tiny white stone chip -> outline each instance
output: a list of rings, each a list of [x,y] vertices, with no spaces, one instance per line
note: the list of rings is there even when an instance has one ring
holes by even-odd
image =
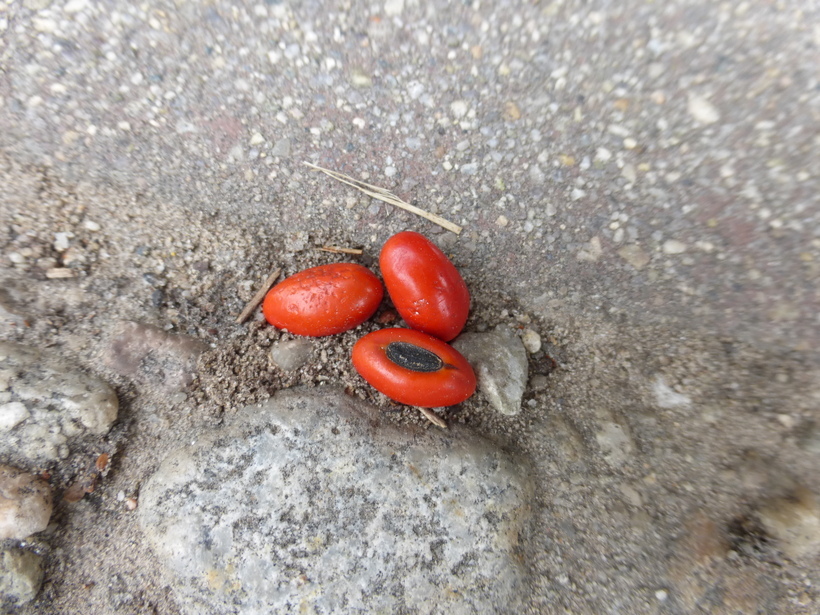
[[[522,342],[529,353],[534,354],[540,350],[542,344],[540,335],[532,329],[527,328],[522,331]]]
[[[689,98],[688,106],[688,110],[691,116],[697,121],[703,124],[711,124],[717,122],[720,118],[720,114],[717,108],[705,98],[698,96],[693,96]]]
[[[680,254],[685,252],[687,248],[686,244],[678,240],[667,240],[663,245],[663,253],[671,255]]]

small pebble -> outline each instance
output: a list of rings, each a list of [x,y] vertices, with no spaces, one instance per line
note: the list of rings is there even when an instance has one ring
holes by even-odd
[[[55,251],[60,252],[64,252],[69,248],[70,244],[70,240],[73,236],[73,233],[69,232],[59,232],[55,234],[55,240],[53,244]]]
[[[521,339],[527,351],[531,354],[537,353],[541,348],[541,338],[539,334],[531,329],[527,328],[522,331]]]
[[[682,241],[674,240],[667,240],[663,245],[663,252],[666,254],[672,255],[684,253],[688,247]]]
[[[40,589],[44,575],[43,570],[42,557],[36,553],[17,548],[9,548],[0,551],[0,607],[17,607],[25,604],[34,599]],[[3,608],[2,613],[8,612]]]
[[[79,371],[75,365],[55,355],[10,342],[0,342],[0,374],[6,374],[6,378],[0,378],[0,391],[5,397],[3,409],[0,413],[5,430],[0,440],[0,455],[6,460],[35,461],[39,462],[64,458],[68,455],[68,442],[89,432],[99,435],[107,433],[117,416],[118,400],[113,390],[102,380]]]
[[[0,539],[13,539],[22,540],[35,533],[42,531],[47,527],[52,511],[52,495],[50,486],[40,478],[8,465],[0,465]]]
[[[655,592],[655,596],[658,601],[663,602],[667,600],[668,598],[668,592],[662,589]]]
[[[520,413],[523,395],[526,388],[528,369],[527,353],[523,344],[510,328],[500,326],[493,331],[484,333],[472,332],[463,333],[453,342],[453,346],[470,362],[476,372],[478,387],[493,407],[502,415],[513,416]]]
[[[606,148],[601,147],[597,149],[595,159],[600,161],[605,162],[609,161],[612,157],[612,153]]]
[[[450,105],[450,109],[453,116],[457,119],[463,118],[467,114],[468,110],[468,106],[466,101],[462,100],[459,100],[454,102]]]
[[[720,118],[720,114],[717,108],[705,98],[697,96],[692,96],[689,100],[687,108],[691,116],[697,121],[704,124],[709,124],[717,122]]]
[[[404,9],[404,0],[386,0],[384,7],[385,14],[390,17],[398,16],[401,15]]]
[[[618,250],[618,255],[636,270],[640,270],[648,264],[651,258],[639,247],[635,245],[628,245]]]
[[[284,158],[290,155],[291,148],[291,144],[290,139],[284,138],[277,141],[273,147],[270,152],[270,156]]]
[[[309,340],[300,338],[279,342],[274,344],[270,351],[270,356],[273,363],[282,370],[287,372],[295,370],[304,365],[309,359],[313,350],[313,345]]]

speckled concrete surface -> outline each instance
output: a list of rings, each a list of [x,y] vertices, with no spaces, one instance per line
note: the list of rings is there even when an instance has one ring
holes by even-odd
[[[529,411],[507,433],[541,468],[543,536],[536,546],[532,612],[778,612],[816,613],[818,556],[780,560],[768,551],[789,552],[755,515],[789,490],[820,492],[818,480],[820,293],[820,83],[817,70],[820,10],[816,2],[427,2],[213,2],[189,3],[10,0],[0,5],[0,164],[4,190],[0,260],[9,340],[56,345],[91,369],[105,373],[94,337],[111,326],[112,313],[208,338],[215,347],[225,340],[228,316],[271,266],[311,244],[300,232],[357,245],[373,256],[388,235],[408,227],[434,236],[461,268],[476,300],[475,322],[491,327],[506,319],[529,323],[566,352],[558,372],[529,390]],[[175,612],[161,586],[129,587],[129,572],[151,563],[137,537],[105,517],[115,505],[82,503],[80,511],[59,513],[65,528],[105,527],[133,550],[123,562],[108,554],[103,538],[89,540],[100,552],[77,551],[73,569],[65,554],[79,533],[55,540],[39,612],[104,612],[113,605],[122,612]],[[465,226],[459,237],[358,194],[301,165],[307,160],[391,189],[405,199]],[[139,424],[140,390],[110,376],[125,394],[126,414]],[[119,470],[134,485],[150,468],[149,461]],[[95,556],[114,567],[91,580]],[[82,585],[92,581],[109,592],[101,597]],[[130,442],[148,445],[150,437],[131,433]],[[21,326],[26,314],[38,314],[30,330]],[[139,286],[128,285],[130,266],[138,273]],[[53,278],[68,267],[77,278]]]

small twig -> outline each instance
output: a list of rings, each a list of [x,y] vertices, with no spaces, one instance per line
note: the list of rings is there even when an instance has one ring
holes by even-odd
[[[443,429],[447,429],[448,427],[447,423],[440,417],[432,411],[426,408],[419,408],[420,411],[425,418],[435,425]]]
[[[345,254],[356,255],[363,255],[363,249],[349,248],[345,248],[333,246],[323,246],[317,249],[326,252]]]
[[[323,168],[308,162],[303,163],[312,168],[320,171],[341,182],[353,187],[362,192],[374,198],[393,205],[420,216],[457,234],[461,233],[462,227],[455,224],[435,214],[429,213],[402,200],[390,191],[348,176],[342,173]]]
[[[263,300],[265,296],[281,273],[282,269],[278,268],[268,276],[264,284],[245,307],[237,318],[235,323],[240,324],[244,323]]]

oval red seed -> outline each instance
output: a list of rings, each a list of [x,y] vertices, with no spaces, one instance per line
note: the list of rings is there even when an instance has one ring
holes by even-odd
[[[313,337],[331,335],[349,330],[364,322],[376,311],[383,297],[383,288],[381,282],[371,271],[360,265],[351,263],[339,263],[310,268],[290,276],[269,291],[263,303],[263,312],[267,321],[278,328],[283,328],[295,334]]]
[[[395,235],[386,242],[380,254],[380,265],[386,288],[398,312],[410,327],[447,341],[454,339],[462,330],[467,319],[470,306],[470,295],[462,276],[443,252],[423,235],[409,230]]]
[[[440,407],[459,403],[470,397],[476,389],[476,379],[473,369],[462,355],[452,347],[431,335],[409,329],[391,328],[377,331],[364,336],[353,346],[352,359],[355,368],[369,384],[392,399],[408,405],[424,407]]]

